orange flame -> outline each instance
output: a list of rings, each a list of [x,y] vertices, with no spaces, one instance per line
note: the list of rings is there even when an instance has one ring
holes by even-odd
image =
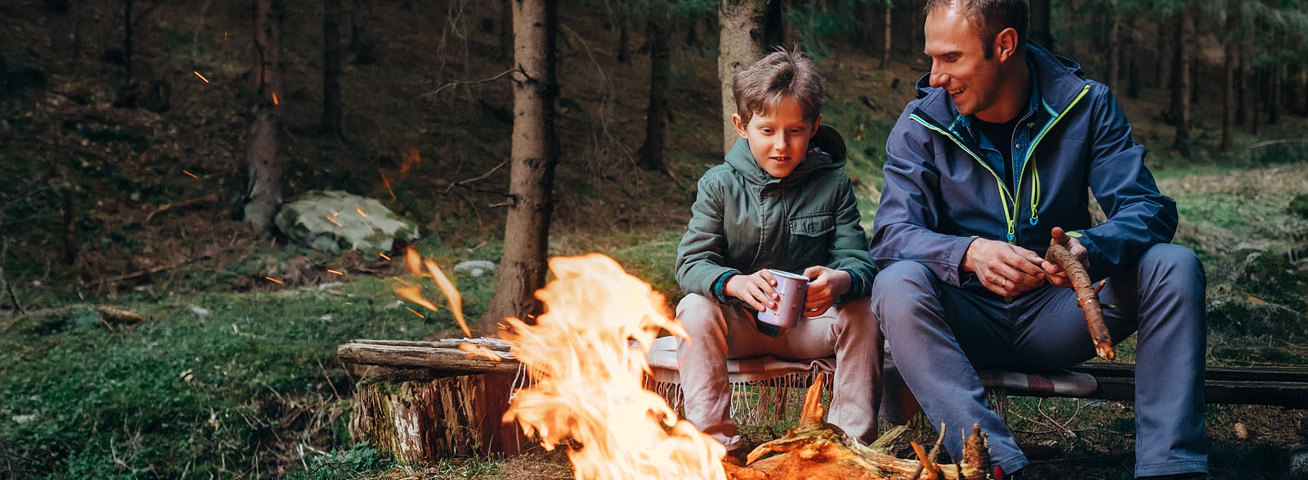
[[[432,278],[447,299],[454,318],[465,336],[471,337],[471,333],[462,313],[461,304],[461,296],[457,289],[435,262],[428,260],[424,261],[414,248],[410,247],[406,249],[405,260],[406,267],[412,275]],[[396,293],[405,298],[421,305],[435,312],[436,307],[421,296],[420,287],[401,281],[403,286],[395,288]]]
[[[284,281],[268,276],[263,277],[267,280],[280,285],[285,285]]]
[[[400,169],[400,178],[402,179],[421,161],[419,145],[415,142],[411,142],[404,160]]]
[[[685,338],[681,325],[670,319],[664,299],[646,283],[624,272],[617,262],[600,254],[550,260],[550,266],[557,278],[536,294],[547,306],[533,326],[513,317],[506,320],[510,328],[504,335],[515,357],[527,367],[536,384],[518,391],[504,419],[520,422],[526,435],[538,435],[548,451],[570,439],[578,445],[568,451],[577,479],[633,479],[676,478],[726,479],[721,462],[726,449],[679,418],[660,396],[643,388],[643,377],[650,372],[646,356],[661,328]]]
[[[503,361],[501,360],[503,359],[492,350],[484,346],[466,342],[459,344],[458,349],[472,356],[482,357],[497,362]]]
[[[193,73],[207,84],[211,83],[208,79],[199,72],[193,70]]]
[[[199,177],[191,172],[190,172],[187,170],[183,169],[182,172],[190,177],[198,179]]]

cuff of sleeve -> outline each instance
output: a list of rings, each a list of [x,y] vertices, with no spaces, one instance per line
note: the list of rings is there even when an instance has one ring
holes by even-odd
[[[848,292],[838,297],[834,302],[837,306],[850,300],[866,296],[863,292],[863,283],[859,276],[853,271],[848,269],[839,269],[838,271],[844,272],[850,275],[851,282]]]
[[[967,273],[964,267],[964,261],[966,257],[966,253],[972,242],[979,238],[978,236],[964,238],[957,242],[955,246],[950,253],[950,264],[956,266],[947,278],[942,277],[943,281],[953,286],[961,288]]]
[[[725,294],[725,285],[727,280],[734,275],[740,274],[739,270],[732,269],[719,276],[714,282],[712,288],[712,295],[720,302],[725,304],[728,300]]]

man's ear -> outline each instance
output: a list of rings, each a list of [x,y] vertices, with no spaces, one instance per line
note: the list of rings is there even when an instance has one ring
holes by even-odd
[[[746,127],[743,122],[739,114],[732,114],[732,122],[735,129],[738,134],[741,138],[747,138],[747,134]]]
[[[1009,27],[999,32],[994,40],[994,47],[996,56],[1004,62],[1015,55],[1019,47],[1017,33],[1015,29]]]

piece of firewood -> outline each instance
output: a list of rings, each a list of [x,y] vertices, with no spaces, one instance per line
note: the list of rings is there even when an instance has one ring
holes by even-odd
[[[1066,272],[1077,297],[1077,303],[1084,313],[1088,330],[1098,356],[1110,362],[1115,359],[1115,352],[1108,328],[1104,322],[1102,310],[1097,295],[1097,290],[1093,284],[1085,268],[1070,251],[1067,246],[1069,239],[1061,227],[1054,227],[1051,232],[1051,244],[1045,255],[1045,260],[1056,264]]]
[[[922,465],[919,461],[898,458],[863,446],[851,439],[839,428],[823,421],[825,410],[821,402],[822,387],[827,376],[823,372],[809,390],[798,426],[781,438],[762,444],[747,456],[746,468],[755,472],[763,472],[771,479],[827,479],[910,480]],[[942,480],[983,480],[990,465],[988,455],[973,454],[958,465],[932,465]],[[965,446],[965,452],[988,451],[984,436],[974,426],[974,433]],[[897,435],[903,430],[896,430],[886,435]],[[772,452],[780,455],[763,458]]]

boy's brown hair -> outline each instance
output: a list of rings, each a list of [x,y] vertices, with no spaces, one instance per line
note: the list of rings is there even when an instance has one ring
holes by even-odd
[[[733,93],[742,122],[747,124],[755,112],[766,113],[776,106],[786,97],[794,98],[803,110],[805,120],[816,121],[820,115],[823,92],[823,83],[814,62],[801,52],[779,49],[735,74],[733,78]]]

